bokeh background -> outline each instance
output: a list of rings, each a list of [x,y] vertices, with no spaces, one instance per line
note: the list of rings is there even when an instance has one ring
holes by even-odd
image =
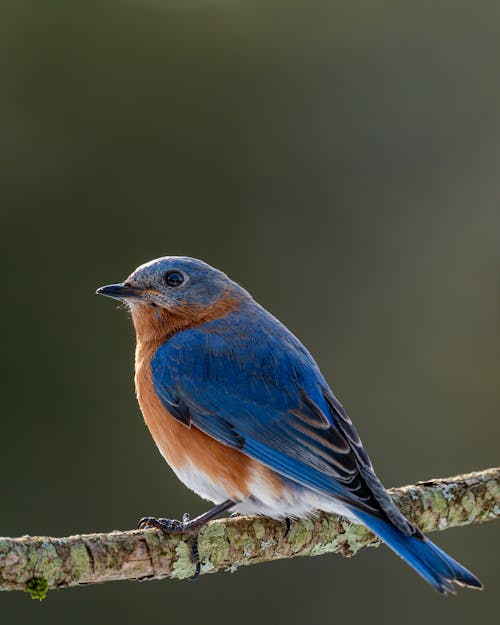
[[[228,272],[305,341],[353,418],[387,487],[498,465],[500,432],[500,5],[496,2],[292,1],[216,0],[3,0],[0,6],[0,226],[1,281],[1,535],[60,534],[130,528],[144,514],[173,516],[204,511],[207,505],[179,484],[154,447],[136,405],[132,381],[133,333],[127,314],[93,293],[97,286],[124,278],[138,264],[163,254],[197,255]],[[443,600],[386,549],[365,550],[348,562],[335,556],[279,562],[185,582],[118,583],[53,592],[41,605],[20,592],[0,595],[1,621],[10,624],[99,623],[127,625],[139,623],[298,624],[341,622],[487,624],[498,609],[500,527],[493,523],[442,532],[435,539],[482,578],[487,590]]]

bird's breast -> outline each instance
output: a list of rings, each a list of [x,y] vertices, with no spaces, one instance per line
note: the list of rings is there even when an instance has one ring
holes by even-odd
[[[193,426],[187,427],[176,420],[167,410],[156,393],[152,380],[151,360],[156,350],[155,346],[138,344],[136,352],[135,382],[138,401],[146,424],[160,452],[182,482],[201,497],[217,503],[229,498],[235,501],[242,501],[252,496],[257,475],[260,483],[277,497],[281,488],[281,482],[275,474],[261,464],[238,451],[221,443]]]

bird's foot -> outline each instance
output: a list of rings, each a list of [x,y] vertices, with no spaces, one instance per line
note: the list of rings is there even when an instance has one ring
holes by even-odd
[[[182,521],[171,519],[151,517],[145,517],[141,518],[138,524],[138,529],[156,528],[159,529],[167,535],[174,534],[185,534],[189,536],[190,553],[191,561],[195,566],[195,574],[188,579],[193,580],[198,578],[200,574],[201,566],[198,548],[198,535],[202,527],[221,513],[233,507],[236,503],[230,500],[226,500],[203,514],[191,520],[190,515],[185,513]]]
[[[191,521],[189,513],[184,513],[182,522],[176,519],[172,519],[151,517],[145,517],[141,518],[138,524],[138,529],[156,528],[162,530],[165,534],[182,533],[192,535],[196,535],[204,523],[197,522],[197,518]]]
[[[186,534],[189,536],[190,558],[195,567],[195,573],[188,579],[192,581],[198,578],[200,574],[201,566],[198,547],[198,535],[201,528],[204,524],[195,519],[191,521],[189,513],[184,513],[182,522],[176,519],[159,518],[153,517],[145,517],[141,518],[138,524],[138,529],[157,528],[167,535],[176,534]]]

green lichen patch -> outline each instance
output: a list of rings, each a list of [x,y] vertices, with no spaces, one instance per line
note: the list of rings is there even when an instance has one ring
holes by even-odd
[[[343,542],[342,549],[343,556],[349,557],[357,553],[361,547],[366,546],[377,547],[380,543],[379,539],[370,532],[366,526],[355,524],[343,520],[342,525],[345,533],[339,536],[339,547]]]
[[[493,499],[494,500],[500,503],[500,483],[496,480],[491,480],[486,483],[486,485],[488,493]]]
[[[177,559],[173,566],[171,577],[179,579],[186,579],[192,577],[195,572],[195,565],[191,559],[191,548],[187,541],[180,540],[175,549]]]
[[[445,495],[440,491],[430,490],[432,491],[426,491],[423,498],[423,504],[425,509],[430,509],[434,512],[439,516],[446,515],[448,507]]]
[[[200,534],[199,544],[199,548],[201,560],[204,564],[204,570],[210,570],[215,567],[223,566],[229,560],[230,552],[230,541],[237,536],[237,532],[231,526],[225,526],[222,522],[217,522],[206,526]]]
[[[34,577],[28,581],[26,585],[25,592],[28,592],[31,596],[31,600],[37,600],[41,601],[45,598],[48,591],[48,581],[43,577]]]
[[[311,519],[303,519],[295,523],[290,531],[288,538],[291,547],[291,551],[294,553],[301,551],[311,540],[313,536],[314,524]]]
[[[476,509],[476,500],[475,496],[473,492],[466,493],[462,499],[462,504],[464,509],[467,514],[467,522],[471,522],[474,518],[477,512]]]
[[[200,542],[202,541],[206,543],[213,543],[219,540],[224,537],[225,533],[229,527],[225,523],[218,521],[220,522],[213,522],[206,525],[204,527],[201,531],[199,536],[200,538]]]
[[[230,546],[233,551],[240,552],[244,554],[249,554],[254,552],[256,548],[256,543],[258,542],[249,532],[244,530],[239,532],[233,527],[227,527],[225,535],[228,541],[227,544],[227,553],[224,553],[224,557],[229,556]]]
[[[313,545],[310,551],[310,554],[315,555],[323,555],[329,553],[334,552],[338,550],[338,541],[334,540],[333,541],[326,543],[317,544]]]
[[[256,538],[259,539],[265,539],[267,532],[266,524],[262,521],[259,519],[253,523],[253,529],[255,533]]]
[[[431,531],[436,529],[448,522],[447,519],[451,508],[444,493],[438,490],[431,490],[426,488],[422,494],[422,505],[423,509],[419,521],[420,528],[424,531]]]
[[[68,558],[68,566],[71,570],[73,575],[74,581],[78,581],[89,569],[89,556],[86,548],[84,544],[80,542],[74,545],[70,550]]]

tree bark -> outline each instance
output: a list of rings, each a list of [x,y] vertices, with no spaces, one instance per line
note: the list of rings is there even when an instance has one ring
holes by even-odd
[[[189,537],[178,535],[165,536],[160,530],[148,529],[71,536],[64,538],[38,537],[0,538],[0,590],[27,590],[35,598],[42,599],[48,589],[119,580],[136,580],[168,578],[184,579],[193,575],[194,566],[190,560]],[[298,556],[311,556],[334,552],[350,558],[363,546],[377,546],[380,541],[365,527],[353,524],[339,516],[319,513],[315,518],[292,521],[290,532],[285,537],[285,523],[262,517],[236,517],[212,521],[199,534],[199,550],[202,563],[201,574],[223,570],[235,571],[239,566]],[[500,467],[444,479],[429,480],[389,491],[402,512],[424,532],[491,520],[500,516]]]

